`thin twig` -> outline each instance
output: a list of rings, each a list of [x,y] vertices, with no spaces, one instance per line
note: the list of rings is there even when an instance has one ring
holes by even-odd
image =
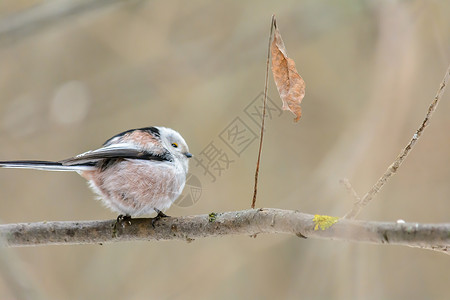
[[[446,71],[446,72],[438,90],[434,98],[429,107],[426,115],[422,123],[414,134],[412,138],[396,159],[388,168],[382,176],[375,184],[364,196],[361,200],[356,202],[352,208],[344,217],[348,219],[354,219],[368,203],[372,200],[385,184],[389,178],[393,176],[406,158],[422,134],[424,130],[429,124],[433,114],[436,109],[438,104],[444,93],[450,77],[450,65]]]
[[[349,180],[347,179],[349,178],[344,178],[340,180],[340,183],[345,187],[347,191],[356,201],[360,201],[361,198],[360,197],[354,189]]]
[[[331,226],[326,224],[327,217],[307,214],[296,211],[268,208],[264,209],[252,209],[240,211],[217,213],[192,216],[163,218],[154,223],[155,227],[152,226],[152,219],[135,219],[120,223],[114,228],[116,220],[96,221],[46,222],[0,225],[0,236],[9,247],[48,245],[98,244],[127,241],[178,240],[190,242],[197,238],[214,237],[230,235],[243,235],[252,236],[263,233],[291,234],[303,238],[315,238],[381,244],[401,245],[439,251],[446,254],[450,254],[450,224],[431,224],[380,222],[371,222],[340,219]],[[325,224],[317,222],[321,219],[325,220]],[[328,228],[323,230],[323,225]]]
[[[260,139],[258,155],[255,173],[254,193],[252,201],[251,208],[255,208],[257,194],[257,190],[259,171],[260,162],[262,149],[264,130],[265,119],[268,88],[269,67],[270,59],[270,50],[273,32],[273,28],[275,23],[275,15],[272,15],[268,47],[266,66],[265,82],[264,89],[264,96],[263,103],[262,118],[260,135]]]

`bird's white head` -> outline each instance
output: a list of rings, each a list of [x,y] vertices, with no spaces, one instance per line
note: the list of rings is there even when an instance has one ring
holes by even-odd
[[[188,170],[188,165],[189,159],[193,156],[189,151],[188,145],[182,136],[176,131],[172,129],[164,127],[156,127],[160,133],[160,138],[161,142],[166,149],[174,156],[174,158],[180,161],[186,174]]]

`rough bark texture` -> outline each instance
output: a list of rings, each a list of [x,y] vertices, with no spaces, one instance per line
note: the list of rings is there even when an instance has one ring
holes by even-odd
[[[229,235],[244,235],[253,236],[263,233],[277,233],[290,234],[300,237],[329,239],[382,244],[403,245],[440,251],[448,254],[450,246],[450,224],[426,224],[410,223],[370,222],[340,219],[330,227],[324,230],[320,229],[314,215],[307,214],[296,211],[267,208],[191,216],[163,218],[155,222],[153,227],[151,218],[143,218],[120,222],[116,225],[116,220],[98,221],[56,222],[25,223],[0,225],[0,236],[5,244],[11,247],[45,245],[58,245],[106,243],[126,241],[174,240],[192,241],[199,238]]]

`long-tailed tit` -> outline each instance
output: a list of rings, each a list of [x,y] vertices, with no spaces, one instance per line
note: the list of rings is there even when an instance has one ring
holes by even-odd
[[[177,131],[163,127],[148,127],[125,131],[107,140],[101,148],[83,153],[74,157],[57,162],[41,161],[0,161],[0,167],[9,168],[21,168],[54,171],[75,171],[88,180],[90,186],[94,192],[98,194],[105,205],[115,212],[128,217],[150,214],[154,212],[158,213],[158,217],[165,216],[163,212],[167,210],[181,193],[184,187],[188,170],[188,161],[192,156],[184,139]]]

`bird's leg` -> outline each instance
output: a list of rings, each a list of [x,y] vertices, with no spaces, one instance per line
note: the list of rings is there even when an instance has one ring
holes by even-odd
[[[151,223],[153,228],[155,228],[155,223],[162,218],[170,217],[168,215],[164,214],[161,210],[154,208],[155,212],[157,212],[157,216],[153,218],[152,219]]]
[[[160,219],[161,218],[169,217],[169,216],[165,214],[161,211],[160,210],[155,208],[154,210],[158,213],[157,214],[156,218]]]

